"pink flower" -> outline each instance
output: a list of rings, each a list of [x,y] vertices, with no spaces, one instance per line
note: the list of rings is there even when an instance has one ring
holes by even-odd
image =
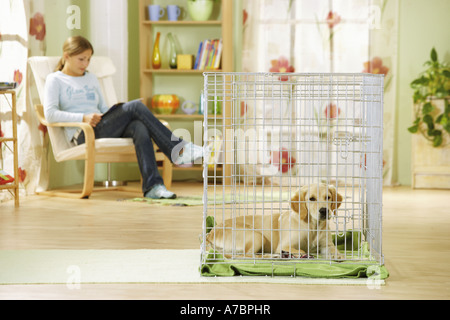
[[[364,154],[364,161],[363,161],[361,156],[360,164],[360,168],[363,168],[363,166],[365,171],[367,167],[367,154]]]
[[[329,28],[331,29],[335,26],[341,22],[341,18],[337,13],[333,13],[331,10],[328,14],[327,18],[326,20]]]
[[[240,114],[242,118],[247,112],[248,110],[248,108],[247,104],[243,101],[241,101],[241,109]]]
[[[4,171],[0,169],[0,185],[3,185],[14,182],[14,178],[10,175]]]
[[[30,32],[29,30],[30,35],[32,35],[36,36],[36,39],[41,41],[45,38],[46,32],[46,27],[43,15],[39,12],[34,15],[34,17],[30,19]]]
[[[271,60],[271,63],[272,67],[270,68],[270,72],[287,73],[291,73],[295,71],[294,67],[289,65],[289,60],[283,56],[279,56],[281,57],[277,60]],[[287,76],[281,76],[280,79],[282,81],[287,81],[289,77]]]
[[[287,172],[293,167],[296,162],[296,160],[286,148],[282,148],[280,151],[276,151],[272,152],[271,161],[271,163],[277,167],[282,173],[286,173]]]
[[[39,124],[38,129],[39,130],[43,132],[43,134],[44,138],[46,134],[47,134],[48,130],[47,126],[43,125],[44,124]]]
[[[23,79],[23,75],[19,70],[15,70],[14,73],[14,82],[16,82],[20,85]]]
[[[378,57],[374,57],[371,61],[368,61],[364,63],[364,68],[363,72],[365,73],[378,74],[382,74],[387,75],[390,69],[383,65],[382,59]]]
[[[331,103],[329,104],[328,104],[324,111],[325,117],[331,119],[337,118],[340,114],[341,113],[341,109],[336,106],[335,104]]]
[[[23,183],[25,180],[27,175],[26,170],[23,170],[20,166],[18,169],[18,173],[19,177],[18,178],[20,183]]]

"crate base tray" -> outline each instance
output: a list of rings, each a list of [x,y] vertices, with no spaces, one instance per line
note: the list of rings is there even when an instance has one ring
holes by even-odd
[[[200,271],[202,276],[207,277],[258,276],[283,276],[315,278],[341,279],[346,278],[350,279],[367,278],[377,280],[384,280],[389,277],[389,273],[384,265],[374,264],[368,264],[363,261],[356,261],[351,263],[343,262],[328,262],[324,261],[310,262],[299,261],[294,260],[287,263],[283,260],[260,261],[240,260],[230,260],[226,259],[220,254],[211,251],[204,262],[201,266]]]

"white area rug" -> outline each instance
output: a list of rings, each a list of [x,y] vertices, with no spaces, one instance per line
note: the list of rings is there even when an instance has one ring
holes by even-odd
[[[373,285],[368,279],[320,279],[295,277],[242,277],[201,277],[199,272],[200,260],[200,250],[19,250],[15,251],[0,251],[0,285],[25,284],[63,284],[72,285],[92,283],[198,283],[275,283],[296,284]]]

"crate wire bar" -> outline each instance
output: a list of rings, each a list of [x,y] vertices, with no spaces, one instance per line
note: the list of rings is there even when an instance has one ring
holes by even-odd
[[[274,264],[305,263],[358,263],[384,265],[382,250],[383,87],[384,79],[383,75],[331,73],[318,74],[276,73],[223,73],[205,72],[204,77],[204,144],[208,147],[203,169],[204,183],[203,230],[201,242],[201,264],[216,253],[241,263],[270,263]],[[262,232],[273,236],[272,223],[265,224],[257,229],[238,230],[235,222],[221,227],[233,233],[232,248],[213,248],[206,240],[208,232],[207,221],[213,219],[215,225],[223,225],[226,220],[234,221],[243,215],[248,219],[257,216],[270,217],[291,210],[291,199],[302,186],[309,186],[317,183],[333,186],[342,197],[341,205],[327,223],[326,235],[336,246],[340,245],[341,259],[321,254],[320,250],[309,245],[305,257],[287,255],[273,250],[263,253],[242,254],[237,248],[236,235],[240,232],[254,240]],[[293,234],[304,232],[313,234],[313,230],[291,230],[285,230]]]

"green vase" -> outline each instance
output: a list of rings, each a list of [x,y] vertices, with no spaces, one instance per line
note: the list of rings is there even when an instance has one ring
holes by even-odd
[[[176,69],[177,67],[177,54],[176,45],[173,37],[171,33],[168,33],[167,35],[170,45],[170,46],[169,67],[172,69]]]

